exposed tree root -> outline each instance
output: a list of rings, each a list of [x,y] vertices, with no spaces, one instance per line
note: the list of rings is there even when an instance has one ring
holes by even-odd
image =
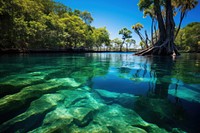
[[[139,56],[150,55],[158,55],[167,56],[171,55],[172,56],[176,56],[180,55],[180,54],[177,49],[174,43],[172,42],[168,39],[162,43],[160,42],[157,43],[153,46],[147,49],[137,52],[135,55],[141,55]]]

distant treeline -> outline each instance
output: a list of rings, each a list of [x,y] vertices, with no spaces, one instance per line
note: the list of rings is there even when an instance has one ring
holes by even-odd
[[[81,48],[88,49],[99,48],[103,45],[108,47],[110,44],[109,34],[105,27],[101,28],[95,28],[90,25],[93,19],[90,13],[86,11],[73,10],[70,8],[60,3],[56,2],[52,0],[0,0],[0,49],[72,49]]]

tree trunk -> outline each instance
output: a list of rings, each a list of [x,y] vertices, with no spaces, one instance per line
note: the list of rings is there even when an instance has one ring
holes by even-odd
[[[156,41],[155,39],[156,43],[158,40],[157,31],[156,27],[157,23],[155,23],[154,26],[155,37]],[[156,22],[157,22],[157,21],[156,20]]]
[[[155,4],[154,8],[157,18],[158,22],[159,34],[159,38],[158,43],[159,41],[162,42],[164,41],[166,36],[166,32],[164,22],[161,11],[160,2],[160,0],[154,0],[154,6]]]
[[[175,25],[173,15],[173,11],[171,3],[171,0],[166,0],[165,6],[166,10],[166,25],[164,25],[163,19],[161,13],[159,2],[159,0],[154,0],[156,15],[157,15],[159,31],[159,38],[155,45],[154,46],[140,52],[136,53],[136,55],[180,55],[174,43],[174,37]],[[166,26],[166,30],[165,28]]]
[[[123,39],[123,41],[121,45],[120,46],[120,52],[122,52],[122,48],[125,41],[125,39]]]
[[[148,48],[148,43],[147,45],[146,40],[140,32],[139,30],[134,30],[137,35],[139,36],[141,41],[145,44],[146,48]]]
[[[177,31],[175,35],[175,39],[176,38],[179,32],[180,28],[180,27],[185,16],[185,12],[181,12],[180,19],[180,20]]]
[[[145,42],[146,48],[150,47],[148,45],[148,41],[150,41],[148,37],[147,31],[145,29],[145,35],[146,37]]]
[[[151,46],[155,45],[154,44],[153,35],[153,28],[154,22],[154,18],[152,17],[151,32]]]
[[[173,17],[173,12],[171,4],[171,0],[166,0],[166,36],[167,34],[166,38],[168,41],[169,42],[165,45],[169,45],[167,47],[167,54],[173,54],[174,50],[173,51],[174,47],[173,49],[174,43],[174,37],[175,25]]]

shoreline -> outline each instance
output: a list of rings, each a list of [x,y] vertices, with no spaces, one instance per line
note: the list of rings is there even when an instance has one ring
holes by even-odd
[[[28,53],[26,54],[33,53],[96,53],[111,52],[121,52],[119,51],[107,51],[101,50],[103,51],[88,50],[81,50],[77,49],[79,50],[73,49],[68,49],[64,50],[60,49],[59,50],[49,49],[45,49],[33,50],[29,50],[25,49],[27,50],[21,49],[0,49],[0,54],[15,54],[26,53],[24,54]],[[120,51],[123,52],[138,52],[136,51]]]
[[[104,51],[106,50],[99,51],[91,50],[75,49],[0,49],[0,54],[18,54],[22,53],[26,54],[35,53],[97,53],[112,52],[123,52],[121,53],[128,52],[138,52],[138,50],[122,51]],[[200,53],[200,51],[181,51],[181,50],[178,52],[183,53]]]

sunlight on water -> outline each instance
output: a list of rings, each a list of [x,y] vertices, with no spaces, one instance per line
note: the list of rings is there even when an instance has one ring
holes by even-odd
[[[0,125],[0,132],[30,132],[34,133],[55,132],[78,132],[82,133],[89,132],[94,132],[98,133],[105,132],[131,132],[146,133],[185,132],[199,132],[200,120],[196,119],[200,117],[200,71],[199,66],[200,58],[200,54],[185,54],[175,59],[168,57],[147,57],[133,56],[132,53],[86,53],[84,54],[62,54],[2,55],[0,57]]]

